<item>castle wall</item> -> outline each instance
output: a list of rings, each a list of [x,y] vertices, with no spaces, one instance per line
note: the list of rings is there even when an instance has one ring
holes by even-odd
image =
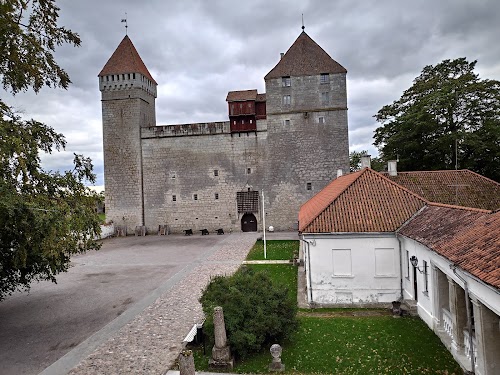
[[[144,129],[142,139],[145,210],[145,224],[150,232],[156,231],[159,224],[167,224],[172,232],[181,232],[186,229],[198,230],[206,228],[211,232],[218,228],[240,230],[242,214],[238,214],[236,196],[237,192],[250,190],[261,191],[264,177],[267,145],[267,133],[263,131],[244,133],[228,133],[229,123],[174,125],[165,126],[160,129]],[[260,224],[260,206],[259,211],[254,214]],[[261,122],[258,127],[265,128],[265,124]],[[156,132],[155,138],[150,136]]]

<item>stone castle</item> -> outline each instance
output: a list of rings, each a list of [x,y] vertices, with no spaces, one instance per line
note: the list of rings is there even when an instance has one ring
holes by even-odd
[[[102,102],[106,218],[130,232],[139,228],[155,234],[161,226],[167,226],[170,232],[207,229],[211,232],[221,227],[226,231],[254,231],[262,229],[262,203],[265,208],[265,224],[279,230],[297,230],[297,219],[300,206],[325,186],[338,174],[349,171],[346,77],[346,69],[334,60],[303,31],[265,78],[266,94],[260,94],[255,90],[234,91],[227,94],[229,121],[156,126],[155,103],[157,85],[128,36],[123,39],[98,76]]]

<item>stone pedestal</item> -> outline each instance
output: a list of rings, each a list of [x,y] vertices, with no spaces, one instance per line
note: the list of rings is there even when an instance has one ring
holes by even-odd
[[[219,306],[214,308],[213,320],[214,324],[214,328],[215,344],[212,350],[212,357],[209,361],[209,366],[213,368],[225,368],[232,369],[234,363],[233,359],[231,355],[230,348],[227,344],[227,339],[224,318],[223,311],[222,307]]]
[[[184,350],[180,353],[179,358],[179,365],[180,375],[195,375],[195,369],[194,358],[191,350]]]
[[[269,371],[274,372],[282,372],[285,370],[285,366],[281,361],[282,347],[278,344],[273,344],[270,349],[270,352],[273,358],[272,362],[269,366]]]

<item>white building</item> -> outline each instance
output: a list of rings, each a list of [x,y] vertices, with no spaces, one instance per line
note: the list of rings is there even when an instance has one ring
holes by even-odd
[[[473,361],[476,374],[500,374],[500,211],[460,207],[431,202],[369,168],[338,178],[302,206],[299,215],[299,229],[301,233],[305,265],[308,303],[313,306],[358,306],[389,305],[393,300],[405,301],[416,306],[419,315],[436,333],[461,365],[470,371]],[[484,194],[499,192],[499,184],[486,178],[489,192],[476,192],[484,204]]]

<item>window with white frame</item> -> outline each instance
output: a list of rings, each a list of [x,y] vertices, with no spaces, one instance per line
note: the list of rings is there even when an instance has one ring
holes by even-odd
[[[428,293],[428,265],[427,261],[424,260],[423,263],[424,282],[424,293]]]
[[[291,85],[291,78],[288,76],[284,76],[286,77],[282,77],[282,86],[285,87],[290,87]]]
[[[290,105],[291,103],[291,95],[283,95],[283,105]]]
[[[318,123],[323,124],[325,123],[325,117],[321,116],[319,117],[318,118]]]
[[[329,83],[329,73],[321,73],[320,76],[320,84],[324,84]]]

